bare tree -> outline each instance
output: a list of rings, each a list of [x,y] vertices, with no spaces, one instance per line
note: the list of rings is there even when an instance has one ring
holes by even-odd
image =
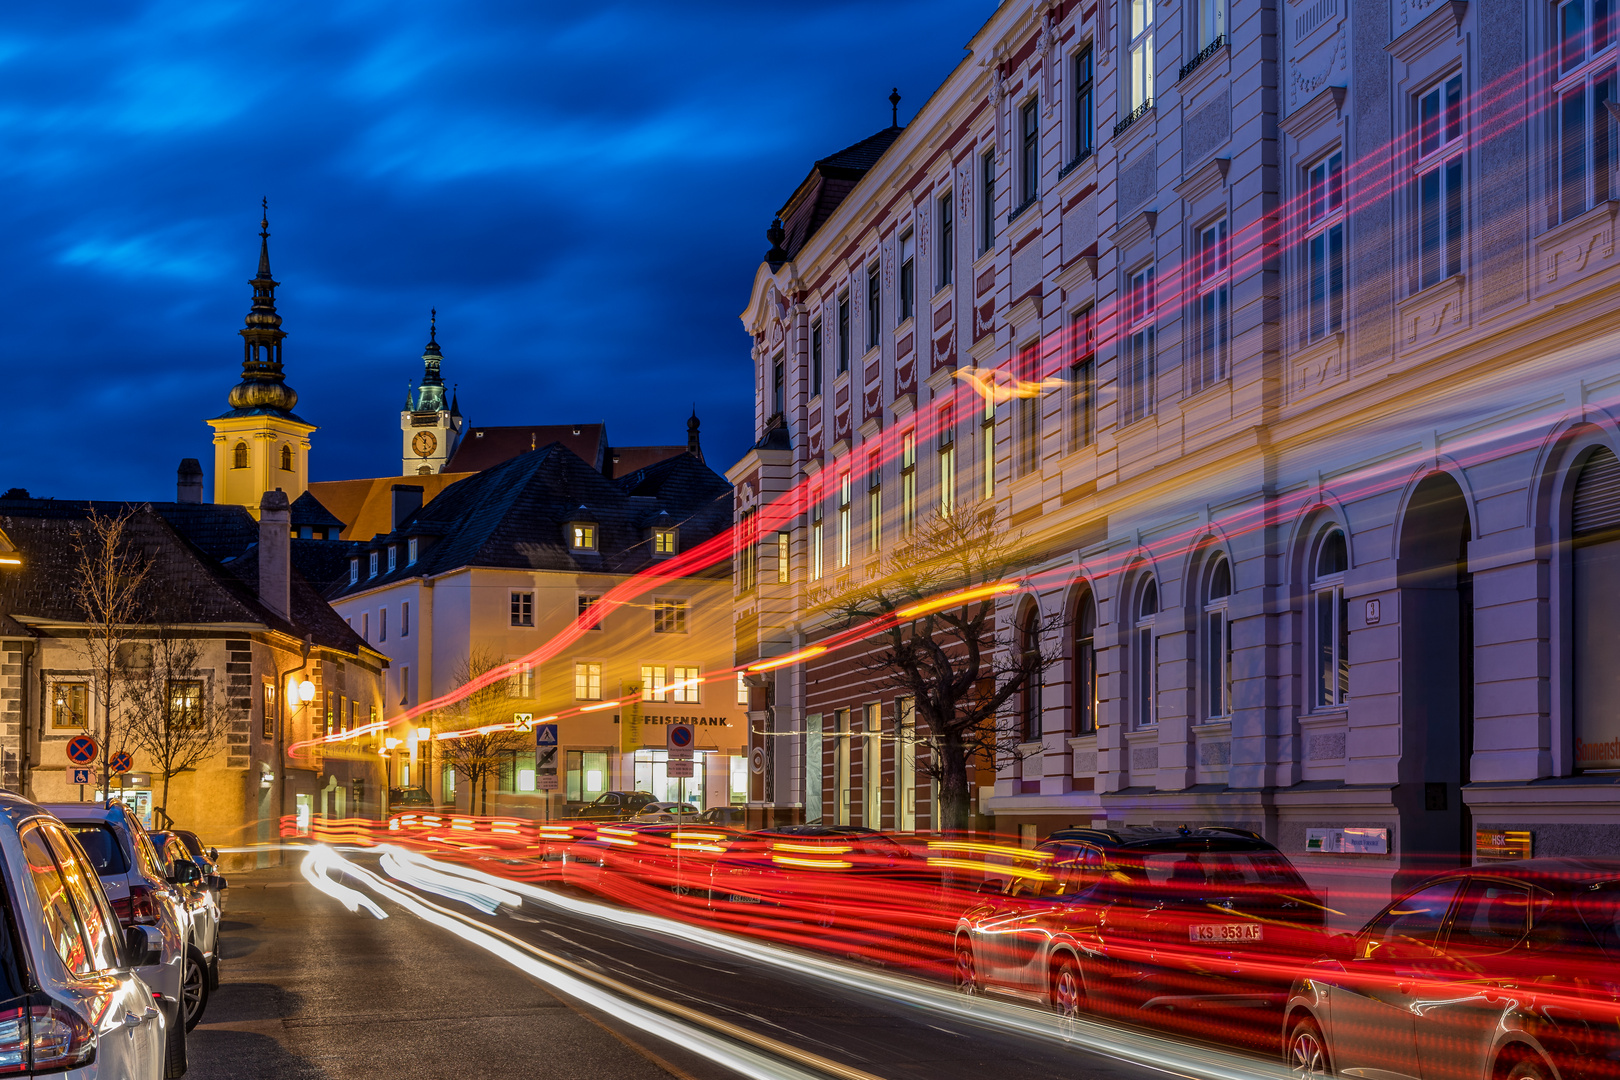
[[[446,761],[468,780],[470,793],[469,807],[477,800],[479,813],[487,813],[487,791],[490,778],[498,778],[501,769],[515,754],[533,748],[533,734],[511,729],[512,716],[511,703],[504,681],[496,681],[467,695],[449,708],[434,715],[437,744]],[[489,651],[475,648],[456,670],[456,687],[463,686],[505,663]]]
[[[818,606],[844,628],[874,622],[876,646],[864,662],[875,683],[913,700],[918,761],[939,785],[940,825],[945,831],[964,831],[969,826],[969,766],[979,762],[998,764],[1019,758],[1020,734],[1012,724],[997,722],[1011,700],[1057,657],[1018,640],[1017,632],[993,621],[999,597],[1020,588],[1015,572],[1034,555],[1022,539],[997,530],[993,509],[987,506],[928,516],[911,536],[887,557],[876,580],[818,596]],[[1063,621],[1059,615],[1037,621],[1036,642],[1043,640]]]
[[[93,511],[74,533],[75,568],[72,588],[73,598],[85,621],[87,663],[95,682],[101,714],[102,792],[109,792],[110,761],[115,734],[115,712],[129,674],[131,646],[142,633],[145,610],[142,596],[150,565],[145,553],[135,542],[132,526],[139,512],[133,507],[111,516]]]
[[[195,768],[223,748],[231,725],[220,689],[212,687],[199,667],[202,654],[202,641],[180,635],[171,627],[159,625],[141,657],[144,663],[125,672],[125,695],[128,706],[125,725],[126,741],[145,753],[162,777],[162,799],[158,808],[165,814],[173,776]]]

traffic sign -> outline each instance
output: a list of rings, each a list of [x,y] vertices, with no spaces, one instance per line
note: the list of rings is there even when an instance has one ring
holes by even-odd
[[[89,735],[80,735],[72,738],[67,742],[66,753],[69,761],[76,765],[87,766],[96,761],[99,754],[99,747],[97,741]]]
[[[72,770],[72,783],[78,785],[86,785],[92,783],[92,770],[88,768],[76,768]]]
[[[694,763],[692,757],[679,757],[671,756],[666,763],[668,776],[672,778],[691,778],[694,774]]]
[[[536,789],[543,791],[555,790],[559,787],[557,766],[558,746],[558,725],[554,723],[535,724],[536,746]]]
[[[667,733],[667,746],[670,751],[691,751],[695,743],[695,727],[690,723],[678,723],[669,725]]]
[[[112,756],[110,764],[111,771],[115,774],[122,774],[130,772],[133,768],[133,756],[127,751],[119,751]]]
[[[533,716],[532,712],[514,712],[514,729],[520,731],[527,731],[531,729],[533,725]]]

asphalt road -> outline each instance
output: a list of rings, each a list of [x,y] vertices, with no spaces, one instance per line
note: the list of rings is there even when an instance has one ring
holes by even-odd
[[[559,994],[491,952],[457,936],[447,926],[493,929],[679,1010],[770,1039],[815,1058],[789,1061],[803,1075],[830,1075],[815,1059],[871,1077],[1074,1077],[1086,1080],[1163,1077],[1162,1070],[1016,1030],[999,1021],[954,1017],[754,960],[527,903],[486,916],[439,897],[406,889],[407,896],[457,913],[438,926],[374,891],[365,894],[391,917],[351,912],[289,868],[232,874],[223,933],[221,983],[190,1043],[193,1078],[481,1077],[730,1079],[739,1073],[675,1042]],[[375,858],[355,857],[364,867],[376,868]]]

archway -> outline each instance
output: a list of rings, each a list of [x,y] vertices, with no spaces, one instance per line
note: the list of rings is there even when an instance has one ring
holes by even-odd
[[[1401,524],[1398,569],[1401,640],[1401,745],[1397,799],[1402,821],[1402,877],[1418,875],[1471,861],[1471,819],[1461,789],[1468,781],[1473,738],[1473,597],[1466,550],[1471,534],[1466,498],[1457,482],[1447,474],[1437,473],[1425,477],[1414,492]]]

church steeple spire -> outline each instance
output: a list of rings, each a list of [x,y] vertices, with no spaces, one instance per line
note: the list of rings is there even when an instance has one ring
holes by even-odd
[[[231,391],[229,400],[233,409],[266,409],[288,413],[297,404],[297,393],[284,382],[281,347],[286,334],[281,328],[282,319],[276,311],[274,291],[278,284],[271,275],[268,248],[267,198],[262,202],[261,247],[257,276],[248,282],[253,288],[251,306],[240,334],[244,338],[243,380]]]
[[[444,385],[441,372],[442,354],[436,339],[436,308],[430,310],[430,337],[423,354],[424,374],[417,396],[414,412],[424,413],[445,411]]]

